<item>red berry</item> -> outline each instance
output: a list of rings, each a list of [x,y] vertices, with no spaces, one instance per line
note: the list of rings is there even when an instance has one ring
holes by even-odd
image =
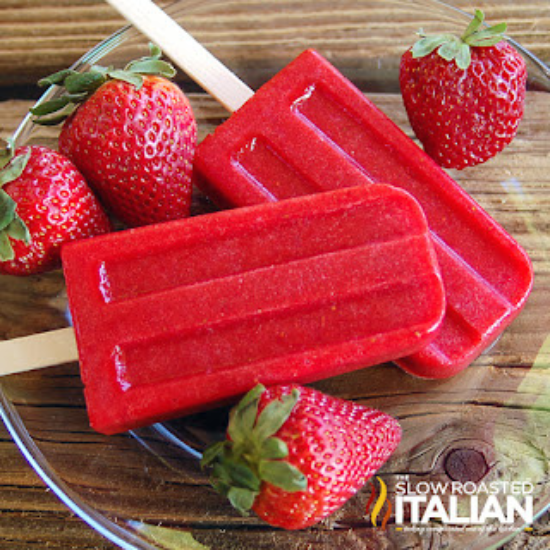
[[[265,389],[261,386],[251,391],[233,411],[228,432],[228,441],[214,446],[205,452],[204,464],[214,464],[213,484],[223,494],[227,495],[234,505],[241,510],[251,508],[263,519],[274,526],[290,529],[301,529],[318,522],[338,509],[365,484],[368,479],[385,463],[400,441],[401,430],[396,420],[382,412],[324,394],[311,388],[289,385]]]
[[[29,153],[29,158],[21,175],[3,186],[2,190],[16,203],[16,214],[24,223],[30,234],[30,242],[8,237],[14,256],[12,260],[0,261],[0,273],[16,275],[30,275],[44,272],[60,266],[60,249],[66,242],[90,237],[110,231],[110,223],[99,203],[82,176],[69,159],[54,151],[42,146],[17,148],[14,159]]]
[[[143,76],[143,84],[139,89],[133,84],[119,80],[108,80],[65,121],[59,140],[60,151],[69,157],[77,166],[108,208],[126,224],[134,226],[160,222],[187,216],[190,208],[192,187],[191,180],[192,164],[196,143],[196,124],[188,99],[178,87],[165,78],[156,76]]]
[[[511,45],[503,41],[493,42],[502,38],[502,33],[497,33],[491,43],[475,37],[479,35],[477,28],[483,20],[483,14],[478,12],[470,30],[460,41],[442,42],[446,35],[442,35],[438,43],[438,37],[425,37],[402,56],[400,68],[400,84],[404,102],[412,128],[428,154],[443,167],[460,169],[482,163],[496,155],[515,137],[519,123],[523,115],[527,73],[524,60]],[[449,46],[456,49],[456,56],[448,56],[443,49]],[[465,56],[460,67],[456,58],[461,56]]]

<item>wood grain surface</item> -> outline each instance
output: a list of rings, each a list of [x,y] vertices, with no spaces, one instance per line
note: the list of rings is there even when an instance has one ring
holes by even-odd
[[[0,136],[7,136],[12,132],[39,93],[34,84],[39,77],[69,65],[95,44],[120,28],[124,21],[108,6],[98,0],[63,0],[48,2],[36,0],[0,0],[0,98]],[[530,91],[526,116],[512,146],[501,155],[497,171],[491,162],[470,171],[462,177],[465,187],[475,189],[483,205],[498,211],[505,224],[530,249],[538,274],[536,301],[546,305],[543,299],[550,291],[550,264],[547,256],[548,244],[524,222],[518,212],[550,212],[550,128],[541,123],[550,111],[550,94]],[[108,550],[115,547],[72,514],[46,487],[26,462],[4,428],[0,424],[0,549],[25,550],[35,548]],[[541,376],[529,379],[534,388],[517,395],[512,390],[528,361],[523,357],[510,356],[503,359],[517,369],[500,369],[483,364],[455,383],[441,404],[436,397],[437,384],[428,384],[428,390],[418,387],[413,399],[404,397],[400,373],[389,383],[378,369],[369,374],[373,407],[388,399],[406,422],[413,427],[426,415],[435,416],[441,408],[452,410],[464,397],[460,392],[479,376],[488,386],[487,394],[472,405],[472,422],[494,410],[492,403],[509,394],[509,407],[518,412],[507,419],[519,430],[528,430],[524,414],[538,385],[546,383]],[[62,285],[59,275],[48,278],[0,284],[0,338],[11,338],[29,332],[62,326],[64,320],[54,299]],[[545,60],[550,62],[550,4],[549,0],[509,1],[477,1],[455,0],[455,5],[468,11],[481,6],[493,21],[508,20],[511,34]],[[216,509],[216,499],[206,502],[192,502],[195,494],[190,483],[191,495],[189,502],[189,525],[201,522],[200,511],[205,507],[211,506],[211,530],[205,529],[203,541],[213,545],[223,527],[234,528],[240,540],[250,548],[249,536],[254,536],[259,548],[273,548],[271,539],[259,530],[239,533],[240,519],[227,517],[227,508]],[[352,540],[345,531],[340,531],[341,544],[321,534],[289,534],[277,539],[285,548],[313,548],[321,550],[370,547],[366,542]],[[519,320],[509,338],[523,338],[532,357],[540,347],[542,335],[536,329],[550,314],[535,304]],[[536,522],[532,531],[522,533],[505,546],[506,550],[550,548],[550,520],[547,514]],[[521,152],[523,183],[533,190],[538,204],[507,201],[502,192],[502,174],[516,174],[519,153]],[[194,95],[193,104],[198,118],[203,119],[200,138],[211,131],[226,113],[207,97]],[[11,295],[21,296],[30,291],[35,292],[49,307],[46,316],[27,316],[20,325],[14,320],[26,313],[22,302],[8,300]],[[52,373],[52,382],[82,406],[78,378],[73,367]],[[396,94],[373,95],[379,107],[391,113],[396,123],[406,129],[406,117]],[[319,385],[321,389],[336,389],[342,397],[356,395],[356,378],[347,376]],[[72,441],[55,442],[56,425],[43,427],[39,410],[33,413],[31,405],[28,415],[50,445],[71,445]],[[82,460],[95,451],[109,457],[109,448],[88,434],[90,445],[82,449]],[[175,519],[182,503],[171,497],[173,486],[167,484],[167,519],[171,509]],[[140,493],[127,495],[129,505],[148,519],[148,511],[140,505]],[[37,141],[54,144],[56,132],[47,128],[34,136]],[[530,216],[528,220],[548,235],[549,217]],[[236,0],[224,18],[238,18],[239,4],[247,0]],[[540,410],[539,426],[548,426],[548,407]],[[63,427],[63,411],[53,411],[59,428]],[[138,460],[135,450],[129,446],[128,455]],[[67,464],[71,467],[77,476],[79,464]],[[75,439],[81,434],[79,426],[74,426]],[[338,518],[345,524],[346,514]],[[151,522],[165,519],[150,517]],[[418,455],[427,451],[421,446]],[[485,190],[479,193],[480,182]]]
[[[58,1],[26,0],[1,0],[0,5],[0,86],[33,85],[40,77],[70,65],[93,46],[120,28],[125,22],[108,4],[99,0],[62,0]],[[509,34],[530,49],[543,60],[550,61],[550,41],[548,35],[550,28],[550,3],[545,0],[514,1],[508,0],[455,0],[453,5],[471,13],[476,6],[484,9],[489,20],[493,22],[507,21],[509,25]],[[226,24],[231,27],[235,21],[242,25],[242,12],[238,8],[239,2],[232,2],[232,8],[224,17]],[[398,32],[390,27],[387,32],[391,35]],[[163,7],[171,2],[156,2]],[[331,32],[328,24],[325,32]],[[338,2],[340,10],[343,3]]]

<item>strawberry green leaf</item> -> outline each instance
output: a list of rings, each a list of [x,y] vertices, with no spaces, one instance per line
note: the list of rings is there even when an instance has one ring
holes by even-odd
[[[160,48],[151,42],[149,45],[150,55],[130,62],[124,69],[124,72],[128,72],[132,73],[145,75],[146,74],[162,76],[166,78],[173,78],[176,74],[175,68],[168,62],[161,60],[162,52]]]
[[[438,36],[424,37],[415,43],[411,51],[414,58],[424,57],[430,54],[445,43],[451,39],[452,39],[452,35],[436,35]]]
[[[160,59],[162,56],[162,52],[161,48],[157,45],[151,42],[149,44],[150,53],[149,57],[153,59]]]
[[[74,71],[68,71],[63,81],[58,84],[63,85],[68,92],[59,97],[36,105],[29,110],[35,117],[32,122],[44,126],[52,126],[57,125],[67,119],[74,109],[74,105],[84,102],[89,96],[108,79],[102,67],[95,66],[87,73],[78,73]]]
[[[231,488],[231,484],[216,477],[212,476],[209,480],[213,488],[222,496],[227,497],[228,493]]]
[[[259,416],[255,427],[253,431],[257,441],[262,442],[276,433],[287,420],[299,399],[299,390],[293,389],[291,394],[283,396],[280,400],[275,400],[268,404]]]
[[[466,40],[470,36],[477,32],[483,23],[485,18],[484,14],[480,9],[475,9],[474,16],[462,36],[462,40]]]
[[[441,45],[438,50],[438,54],[444,59],[448,61],[455,59],[459,52],[460,44],[458,40],[451,40],[453,41],[448,41]]]
[[[16,202],[4,191],[0,189],[0,231],[5,230],[12,222],[15,217],[16,206]]]
[[[15,149],[15,144],[13,138],[9,137],[5,139],[0,138],[0,170],[2,170],[13,158],[14,153]]]
[[[236,411],[247,406],[251,402],[259,399],[262,393],[266,392],[266,388],[261,384],[257,384],[254,388],[251,389],[248,393],[244,395],[234,409]]]
[[[255,491],[259,490],[260,485],[260,481],[251,469],[247,465],[228,459],[224,459],[222,463],[229,477],[232,486],[236,486],[246,488]]]
[[[232,482],[229,473],[225,467],[220,463],[216,463],[213,468],[211,477],[210,481],[214,488],[223,495],[226,496],[228,491],[231,486]]]
[[[19,155],[11,160],[11,161],[0,173],[0,187],[2,187],[6,184],[10,182],[15,180],[21,176],[24,171],[30,157],[30,152],[28,152],[23,155]]]
[[[84,92],[92,92],[98,89],[106,80],[106,75],[101,71],[93,68],[89,72],[73,74],[66,77],[63,83],[65,88],[69,94],[80,94]]]
[[[77,74],[77,71],[69,69],[64,69],[39,80],[38,83],[39,86],[42,87],[53,85],[62,85],[66,77],[70,75]]]
[[[166,550],[210,550],[210,548],[196,541],[190,532],[170,528],[161,526],[157,526],[137,521],[128,521],[129,525],[148,539],[155,544],[155,548]]]
[[[288,492],[306,491],[307,487],[307,478],[299,469],[287,462],[283,461],[271,461],[265,460],[260,462],[259,467],[259,475],[262,480],[278,487]]]
[[[238,417],[240,428],[244,434],[251,434],[253,430],[256,420],[258,413],[259,402],[259,398],[252,401],[239,411]]]
[[[206,448],[202,456],[200,463],[201,467],[203,468],[213,463],[223,454],[226,443],[225,441],[221,441],[213,444]]]
[[[158,75],[167,78],[173,78],[176,74],[176,70],[171,64],[161,60],[153,59],[147,59],[145,60],[139,60],[132,63],[127,66],[126,71],[131,71],[129,72],[145,75],[143,74]]]
[[[70,103],[70,99],[66,96],[63,96],[44,102],[35,106],[30,109],[31,114],[40,117],[44,116],[49,115],[62,109]]]
[[[9,261],[14,259],[15,255],[10,241],[6,233],[0,230],[0,261]]]
[[[491,27],[483,31],[478,32],[470,36],[466,41],[467,44],[474,47],[485,47],[495,45],[503,39],[503,34],[506,30],[507,26],[505,22]]]
[[[249,403],[244,407],[239,408],[237,411],[230,415],[230,421],[228,426],[227,433],[234,445],[234,450],[236,454],[238,449],[242,450],[242,446],[247,444],[245,443],[250,440],[253,432],[253,428],[256,418],[258,410],[259,400],[256,400]]]
[[[135,63],[143,61],[153,60],[157,60],[161,59],[162,55],[162,50],[154,43],[151,42],[148,44],[149,48],[149,55],[130,61],[123,70],[130,70],[130,67]]]
[[[5,229],[7,235],[16,240],[19,240],[29,244],[31,240],[31,236],[29,231],[26,225],[18,215],[16,215],[12,221]]]
[[[11,162],[0,172],[0,261],[6,261],[14,258],[14,253],[10,238],[23,241],[28,244],[31,239],[28,229],[16,212],[17,205],[13,198],[1,188],[4,185],[19,178],[24,171],[30,157],[30,150],[23,155],[19,155],[11,160]]]
[[[470,47],[466,44],[462,43],[459,47],[459,49],[456,55],[456,63],[459,68],[464,70],[468,68],[471,63],[471,51]]]
[[[232,441],[240,443],[247,439],[252,432],[256,418],[258,409],[259,399],[261,395],[265,390],[264,385],[258,384],[243,397],[240,401],[231,411],[227,432]]]
[[[80,93],[66,94],[65,96],[69,101],[71,103],[76,104],[84,102],[89,96],[90,95],[86,92],[82,92]]]
[[[21,240],[28,244],[32,238],[25,224],[17,214],[16,210],[17,204],[6,192],[0,189],[0,261],[6,261],[14,259],[13,247],[9,237],[15,240]]]
[[[260,452],[260,457],[263,459],[279,459],[287,457],[289,452],[287,444],[283,440],[275,437],[271,437],[263,442]]]
[[[106,77],[110,71],[114,70],[114,68],[112,65],[107,67],[101,65],[95,64],[91,67],[89,72],[97,73],[102,75]]]
[[[134,73],[122,70],[112,70],[108,72],[108,76],[113,79],[123,81],[128,83],[134,86],[138,90],[142,87],[143,83],[143,77],[139,74]]]
[[[232,487],[229,491],[227,496],[231,503],[240,513],[244,515],[248,515],[248,511],[251,509],[255,499],[258,493],[250,490],[236,487]]]
[[[68,112],[63,112],[53,116],[46,118],[37,118],[33,119],[33,123],[43,126],[54,126],[58,125],[66,120],[70,115],[72,111],[66,111]]]

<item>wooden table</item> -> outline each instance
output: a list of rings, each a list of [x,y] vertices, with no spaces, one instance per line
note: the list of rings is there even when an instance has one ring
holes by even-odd
[[[123,20],[106,4],[98,0],[60,0],[56,1],[26,0],[0,0],[0,132],[3,137],[10,134],[39,93],[34,84],[39,77],[67,66],[98,42],[123,26]],[[22,457],[4,428],[0,425],[0,548],[22,550],[31,548],[86,549],[109,549],[111,545],[74,515],[48,490]],[[472,2],[465,0],[455,0],[455,5],[471,11],[473,7],[482,7],[494,21],[507,20],[515,37],[546,61],[550,63],[550,3],[546,0],[529,0],[523,3],[512,0],[489,0]],[[532,532],[522,534],[505,547],[509,550],[523,548],[547,548],[550,543],[550,525],[546,516],[536,523]],[[538,139],[550,143],[550,128],[538,128]],[[547,147],[543,160],[547,175],[550,171],[550,161]],[[536,128],[536,113],[532,112],[527,123]],[[550,103],[540,103],[540,109],[550,109]],[[535,16],[539,23],[533,23]]]

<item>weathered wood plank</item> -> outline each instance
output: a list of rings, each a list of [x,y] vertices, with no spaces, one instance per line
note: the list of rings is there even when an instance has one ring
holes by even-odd
[[[335,51],[363,52],[371,56],[399,53],[414,39],[415,26],[404,23],[397,28],[387,13],[374,13],[368,2],[362,5],[354,1],[338,2],[338,13],[334,13],[334,2],[311,2],[311,10],[292,14],[290,1],[285,11],[286,0],[277,2],[277,9],[268,9],[263,2],[220,2],[215,11],[216,17],[207,19],[198,12],[196,19],[189,19],[190,30],[196,30],[207,44],[216,45],[228,64],[238,66],[241,50],[233,47],[236,33],[250,47],[249,56],[253,56],[269,47],[276,56],[276,46],[284,42],[294,44],[299,36],[303,44],[314,46],[320,39],[327,44],[327,35],[334,37],[330,40]],[[37,0],[3,0],[0,4],[0,86],[31,85],[40,77],[70,65],[93,46],[123,26],[124,20],[109,6],[100,0],[70,0],[41,2]],[[511,2],[455,0],[454,4],[470,12],[476,7],[483,7],[490,21],[508,21],[510,34],[544,60],[550,61],[550,43],[547,36],[550,31],[550,8],[543,1]],[[380,35],[389,37],[378,45],[367,40],[369,24],[375,24]],[[255,27],[264,29],[259,36]],[[399,10],[389,4],[387,10]],[[170,2],[157,2],[164,6]]]

